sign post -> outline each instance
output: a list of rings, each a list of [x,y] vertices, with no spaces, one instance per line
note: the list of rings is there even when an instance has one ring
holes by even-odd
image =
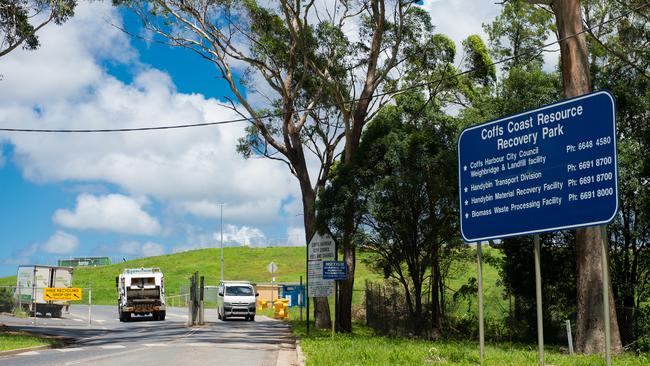
[[[273,296],[275,277],[275,273],[277,272],[278,268],[277,264],[275,264],[272,260],[267,266],[267,271],[272,274],[272,283],[271,281],[272,287],[271,285],[272,305],[274,302],[274,294]]]
[[[539,357],[539,362],[540,366],[545,366],[544,355],[544,348],[543,325],[542,293],[541,282],[541,273],[540,250],[540,238],[538,234],[534,234],[534,254],[535,276],[536,298],[537,324],[538,345]]]
[[[484,316],[483,293],[482,263],[482,245],[481,241],[477,241],[477,261],[478,283],[478,299],[479,321],[479,335],[480,357],[480,363],[483,364],[484,358]]]
[[[308,307],[307,308],[307,329],[309,332],[309,297],[327,297],[333,294],[334,288],[334,281],[323,279],[323,260],[334,260],[336,249],[334,240],[328,235],[321,235],[316,233],[309,242],[307,252],[307,295],[306,293]]]
[[[540,364],[544,364],[541,292],[540,233],[607,224],[613,220],[618,210],[617,155],[614,97],[609,92],[600,91],[467,128],[459,135],[458,144],[460,215],[461,235],[467,243],[508,237],[534,234],[538,338],[540,353]],[[606,341],[606,358],[609,358],[609,295],[605,237],[603,239],[603,293],[605,298]]]

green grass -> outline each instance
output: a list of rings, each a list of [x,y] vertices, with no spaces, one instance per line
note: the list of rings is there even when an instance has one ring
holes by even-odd
[[[306,336],[304,322],[291,321],[294,332],[299,337],[302,349],[306,356],[307,366],[353,365],[357,366],[404,365],[479,365],[479,348],[477,342],[439,341],[431,341],[375,336],[370,328],[356,323],[353,334],[337,334],[332,337],[329,331],[311,332],[310,337]],[[538,366],[538,357],[536,345],[501,344],[487,344],[484,365]],[[603,357],[598,355],[576,355],[572,356],[560,353],[558,348],[548,346],[545,350],[545,360],[547,365],[562,366],[595,366],[604,364]],[[650,355],[640,355],[624,354],[613,357],[613,365],[624,366],[640,366],[650,364]]]
[[[125,268],[152,267],[160,267],[165,275],[165,287],[168,298],[185,291],[189,286],[189,277],[196,271],[205,278],[206,285],[217,285],[220,274],[220,249],[202,249],[160,256],[143,258],[101,267],[76,267],[73,276],[73,286],[85,288],[92,282],[92,296],[93,304],[108,305],[116,305],[115,277]],[[271,277],[266,268],[271,261],[277,263],[276,283],[298,283],[301,275],[305,278],[305,247],[280,247],[264,248],[230,247],[224,249],[225,275],[226,280],[247,280],[260,283],[271,283]],[[507,301],[502,298],[502,287],[497,284],[499,278],[497,269],[485,263],[483,269],[484,277],[486,318],[501,319],[507,311]],[[359,253],[358,257],[353,298],[353,303],[357,306],[362,303],[366,280],[375,281],[382,281],[382,277],[370,271],[363,260],[368,254]],[[465,283],[469,277],[476,277],[476,262],[454,262],[448,282],[447,300],[451,299],[453,292]],[[476,296],[458,302],[450,313],[460,315],[477,312]],[[0,285],[16,285],[16,276],[0,277]],[[489,248],[483,248],[486,255],[500,255],[499,251]],[[83,303],[87,303],[88,293],[85,289],[83,295]]]
[[[217,285],[220,277],[220,249],[202,249],[160,256],[149,257],[101,267],[76,267],[73,274],[73,286],[85,288],[92,282],[92,304],[116,305],[115,277],[125,268],[152,267],[160,267],[165,276],[165,288],[168,297],[179,294],[179,290],[189,288],[189,277],[196,271],[205,278],[205,285]],[[278,270],[275,275],[277,283],[298,283],[302,274],[305,282],[305,247],[277,247],[265,248],[231,247],[224,249],[224,275],[226,280],[246,280],[259,283],[270,283],[272,278],[266,267],[272,261],[278,265]],[[360,303],[363,299],[362,295],[366,279],[378,280],[378,276],[370,272],[364,264],[359,262],[357,266],[357,273],[355,283],[355,302]],[[15,286],[16,276],[0,278],[0,285]],[[87,303],[88,293],[84,289],[83,296],[83,303]]]
[[[27,334],[17,333],[0,333],[0,351],[5,351],[24,348],[38,346],[48,345],[52,345],[56,343],[56,341],[52,339],[39,337]]]

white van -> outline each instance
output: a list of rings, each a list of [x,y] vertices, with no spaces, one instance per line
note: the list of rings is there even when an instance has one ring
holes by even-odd
[[[243,317],[249,321],[254,321],[256,310],[256,298],[259,294],[255,292],[254,288],[249,282],[241,281],[224,281],[218,286],[217,303],[218,319],[225,320],[230,317]]]

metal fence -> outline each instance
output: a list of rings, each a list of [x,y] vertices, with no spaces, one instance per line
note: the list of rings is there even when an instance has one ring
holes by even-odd
[[[365,311],[366,323],[378,333],[383,335],[398,336],[412,336],[416,334],[415,326],[421,329],[431,329],[430,305],[427,299],[423,298],[424,319],[419,321],[417,325],[411,318],[408,306],[405,299],[404,290],[397,286],[383,283],[373,283],[366,280],[365,293]]]

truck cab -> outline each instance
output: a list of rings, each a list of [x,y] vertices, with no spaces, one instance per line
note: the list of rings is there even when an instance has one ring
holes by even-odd
[[[152,315],[154,320],[164,320],[166,315],[166,306],[164,284],[164,277],[162,271],[158,268],[137,268],[135,269],[125,269],[116,279],[116,285],[118,293],[118,312],[120,321],[124,322],[131,320],[132,315]]]
[[[224,321],[231,317],[242,317],[249,321],[254,321],[256,313],[256,298],[258,295],[250,282],[242,281],[224,281],[218,286],[217,301],[217,306],[218,318]]]

